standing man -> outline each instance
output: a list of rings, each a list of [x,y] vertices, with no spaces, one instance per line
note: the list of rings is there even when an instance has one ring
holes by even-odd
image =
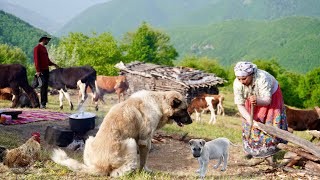
[[[46,45],[48,44],[51,39],[47,35],[43,35],[39,40],[39,44],[38,45],[34,47],[34,63],[36,71],[36,76],[41,79],[42,83],[41,87],[40,91],[41,89],[40,95],[41,93],[41,103],[40,108],[44,109],[46,108],[47,98],[48,87],[49,73],[49,66],[55,66],[55,68],[59,68],[59,66],[54,63],[50,61],[47,50],[45,46]]]

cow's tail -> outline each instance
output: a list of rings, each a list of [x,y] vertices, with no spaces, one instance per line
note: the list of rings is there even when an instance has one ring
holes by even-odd
[[[99,88],[98,85],[97,80],[95,80],[95,83],[96,93],[94,98],[98,99],[99,98],[100,98],[101,93]]]
[[[54,149],[53,151],[52,160],[56,163],[67,167],[71,170],[77,172],[82,172],[91,174],[95,174],[96,173],[94,169],[78,161],[67,156],[66,152],[60,149]]]

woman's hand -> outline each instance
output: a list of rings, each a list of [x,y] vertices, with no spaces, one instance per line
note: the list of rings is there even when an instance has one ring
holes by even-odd
[[[249,100],[251,104],[256,105],[257,103],[257,99],[256,95],[251,95],[250,97],[249,95]]]

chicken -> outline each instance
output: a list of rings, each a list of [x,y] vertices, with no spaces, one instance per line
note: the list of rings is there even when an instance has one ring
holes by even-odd
[[[3,160],[3,164],[7,166],[13,171],[23,171],[23,172],[29,168],[35,161],[39,160],[40,152],[41,148],[40,143],[40,135],[38,132],[34,132],[33,134],[32,132],[32,137],[24,144],[17,148],[9,150],[7,149],[2,151],[0,154],[1,155],[0,160]]]

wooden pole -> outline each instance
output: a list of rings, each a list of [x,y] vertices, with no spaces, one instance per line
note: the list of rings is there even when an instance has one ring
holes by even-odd
[[[316,163],[312,161],[307,161],[305,165],[305,169],[310,171],[319,172],[320,172],[320,164]]]
[[[308,153],[303,150],[293,146],[288,145],[281,143],[280,142],[277,146],[278,148],[288,151],[290,151],[299,155],[307,159],[314,161],[320,161],[320,158],[317,157],[313,155]]]
[[[268,134],[272,135],[285,140],[293,143],[303,148],[307,151],[313,154],[319,158],[320,158],[320,148],[316,146],[312,143],[306,140],[296,136],[289,132],[272,126],[263,124],[259,122],[256,122],[254,123],[257,128],[267,133]]]
[[[304,170],[296,169],[288,167],[283,167],[283,170],[291,173],[302,173],[316,176],[320,176],[320,173],[312,171]]]

